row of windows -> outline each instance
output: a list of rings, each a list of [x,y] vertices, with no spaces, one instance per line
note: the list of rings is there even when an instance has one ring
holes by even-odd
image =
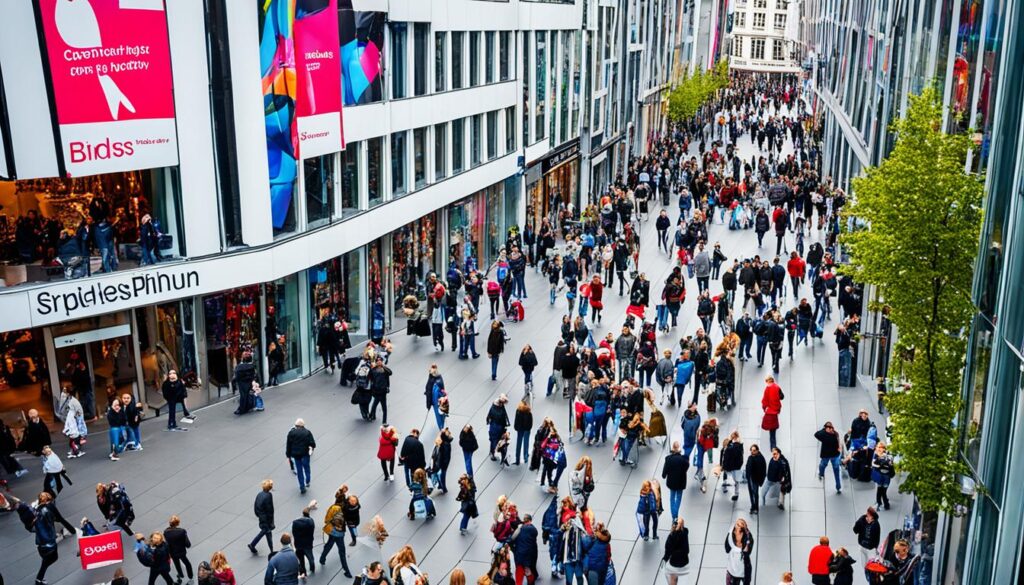
[[[751,53],[750,58],[756,60],[765,60],[766,39],[762,38],[753,38],[751,41]],[[785,40],[780,39],[772,39],[772,60],[777,61],[783,61],[787,60]],[[744,37],[737,36],[732,39],[732,56],[739,58],[743,58]]]
[[[766,27],[766,14],[762,12],[753,13],[752,28],[762,30]],[[784,13],[776,13],[774,16],[774,28],[780,30],[785,29],[788,16]],[[746,24],[745,20],[746,12],[738,12],[734,14],[734,26],[738,28],[744,28]]]
[[[777,10],[787,10],[788,8],[789,0],[775,0],[775,6]],[[754,8],[761,9],[766,9],[768,5],[768,0],[754,0]]]
[[[290,210],[285,226],[277,233],[288,233],[317,227],[335,220],[340,220],[393,199],[397,199],[492,160],[515,151],[517,144],[516,110],[514,106],[434,125],[407,130],[348,144],[344,151],[303,160],[297,192],[304,194]]]
[[[431,36],[429,23],[411,23],[395,22],[390,24],[391,97],[395,99],[425,95],[430,92],[430,52],[433,51],[433,92],[441,92],[509,80],[513,77],[512,67],[514,50],[511,31],[435,31]]]

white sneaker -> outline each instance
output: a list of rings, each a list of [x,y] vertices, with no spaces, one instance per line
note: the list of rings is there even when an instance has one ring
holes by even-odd
[[[115,454],[111,453],[109,457],[111,461],[119,461],[120,459]]]

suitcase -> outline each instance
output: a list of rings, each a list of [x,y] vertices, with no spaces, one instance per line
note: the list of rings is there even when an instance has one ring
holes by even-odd
[[[707,411],[709,414],[717,412],[717,396],[715,392],[710,392],[707,396]]]

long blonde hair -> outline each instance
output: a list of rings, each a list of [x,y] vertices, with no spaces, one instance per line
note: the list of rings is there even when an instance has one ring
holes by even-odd
[[[231,569],[231,567],[228,563],[225,555],[223,551],[215,551],[211,557],[210,563],[211,567],[214,571],[222,571]]]
[[[405,545],[400,549],[389,559],[388,564],[392,571],[392,578],[394,578],[395,572],[401,568],[416,563],[416,559],[415,554],[411,546]]]
[[[453,569],[449,579],[449,585],[466,585],[466,577],[464,572],[458,568]]]

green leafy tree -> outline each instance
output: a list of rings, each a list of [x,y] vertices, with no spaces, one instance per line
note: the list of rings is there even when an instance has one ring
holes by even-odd
[[[973,308],[970,298],[973,265],[981,226],[983,185],[979,177],[965,172],[965,159],[972,145],[967,135],[942,133],[943,109],[936,89],[927,87],[920,96],[911,96],[907,116],[893,123],[896,142],[893,151],[880,166],[867,169],[865,175],[852,181],[854,200],[844,213],[863,221],[866,227],[844,235],[841,241],[849,248],[851,263],[847,270],[858,281],[875,285],[900,335],[890,376],[899,378],[898,389],[885,397],[894,428],[890,448],[898,457],[898,469],[907,474],[899,490],[914,493],[926,511],[953,511],[968,498],[960,490],[959,477],[968,471],[958,454],[953,421],[960,409],[961,378]]]
[[[713,69],[706,71],[699,69],[694,73],[685,75],[678,85],[669,92],[669,103],[668,114],[670,119],[674,122],[686,121],[695,116],[702,107],[722,89],[728,86],[729,82],[728,62],[723,60],[716,64]]]

